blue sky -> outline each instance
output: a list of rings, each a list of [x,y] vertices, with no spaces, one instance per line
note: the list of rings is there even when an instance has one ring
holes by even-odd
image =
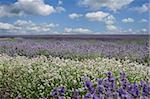
[[[148,34],[149,32],[149,26],[148,22],[149,20],[148,18],[149,14],[148,9],[149,11],[149,4],[148,0],[0,0],[0,35],[11,35],[15,34],[19,35],[23,35],[50,34]]]

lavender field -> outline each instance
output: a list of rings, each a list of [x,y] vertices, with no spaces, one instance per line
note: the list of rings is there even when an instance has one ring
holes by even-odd
[[[0,98],[5,99],[15,98],[20,99],[25,98],[34,99],[32,98],[53,99],[149,99],[150,95],[150,74],[149,59],[150,61],[149,53],[150,52],[148,39],[135,39],[131,40],[123,39],[107,39],[103,40],[99,39],[42,39],[8,38],[1,38],[0,43]]]
[[[65,37],[59,37],[64,39],[53,39],[48,40],[44,39],[20,39],[22,38],[15,39],[1,40],[0,43],[0,53],[5,53],[10,56],[15,56],[17,55],[31,57],[35,57],[39,55],[43,55],[49,57],[49,55],[53,56],[54,57],[58,57],[67,59],[68,58],[75,60],[89,59],[93,58],[100,57],[114,58],[123,60],[125,59],[129,59],[132,61],[134,61],[144,63],[148,63],[150,53],[149,52],[149,42],[147,38],[146,39],[137,39],[136,37],[131,39],[124,38],[124,40],[121,36],[120,39],[116,39],[112,37],[111,39],[100,40],[87,38],[88,39],[70,39],[69,37],[66,39],[63,38]],[[107,39],[109,37],[108,35]]]
[[[150,17],[149,19],[150,4],[149,0],[0,0],[0,99],[150,99]]]

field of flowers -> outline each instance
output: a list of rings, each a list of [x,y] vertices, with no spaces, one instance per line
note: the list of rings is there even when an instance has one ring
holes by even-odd
[[[0,99],[10,99],[14,98],[21,99],[81,99],[150,99],[150,82],[149,49],[149,43],[146,41],[131,41],[133,42],[125,41],[114,41],[86,40],[36,40],[14,39],[0,40]]]
[[[59,57],[67,59],[69,58],[74,60],[75,59],[79,60],[100,57],[106,57],[110,58],[114,57],[117,59],[128,59],[142,63],[148,63],[150,53],[149,52],[149,42],[146,40],[137,41],[133,40],[129,41],[126,40],[112,41],[90,40],[38,40],[33,40],[27,39],[29,40],[23,39],[7,39],[9,40],[4,40],[0,41],[0,53],[6,53],[7,55],[14,56],[18,55],[30,57],[34,57],[39,55],[43,55],[48,57],[50,55],[54,57]]]

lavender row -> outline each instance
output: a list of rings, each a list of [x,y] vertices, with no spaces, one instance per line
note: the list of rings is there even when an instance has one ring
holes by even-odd
[[[0,53],[6,53],[11,56],[15,56],[17,55],[33,57],[38,55],[42,55],[49,56],[49,55],[59,57],[75,59],[90,58],[99,57],[107,57],[111,58],[114,57],[118,59],[123,59],[128,58],[135,61],[146,62],[148,62],[149,58],[149,46],[148,42],[144,42],[143,44],[138,44],[135,42],[126,43],[122,41],[112,41],[88,40],[29,40],[22,39],[18,40],[13,40],[15,41],[10,40],[0,41]]]

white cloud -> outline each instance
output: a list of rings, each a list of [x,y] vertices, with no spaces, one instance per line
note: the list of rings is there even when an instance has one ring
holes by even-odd
[[[149,34],[148,29],[145,28],[141,29],[137,29],[135,30],[131,28],[127,29],[124,29],[120,28],[115,30],[111,31],[113,30],[109,31],[111,30],[104,31],[100,33],[96,33],[99,34]]]
[[[71,28],[66,28],[65,27],[64,32],[67,33],[75,34],[73,33],[78,34],[86,34],[91,33],[93,32],[89,29],[85,28],[73,28],[75,29]]]
[[[128,5],[135,0],[80,0],[79,3],[79,5],[86,6],[84,7],[89,7],[91,9],[98,10],[104,7],[109,8],[111,10],[116,11]]]
[[[52,28],[60,27],[59,26],[59,24],[49,23],[50,24],[45,23],[45,27]]]
[[[83,16],[82,14],[72,13],[73,14],[69,14],[69,18],[72,19],[77,19]]]
[[[106,25],[106,28],[110,31],[118,30],[117,29],[117,27],[116,26],[111,24],[112,25]]]
[[[144,23],[149,21],[146,19],[142,19],[138,22],[143,23]]]
[[[15,16],[30,15],[34,15],[47,16],[53,13],[60,13],[65,11],[65,9],[63,7],[59,6],[55,8],[52,6],[48,4],[46,4],[45,5],[44,0],[18,0],[18,1],[12,4],[8,5],[0,5],[0,17],[10,17]]]
[[[66,28],[65,27],[64,32],[68,32],[67,33],[74,31],[73,30],[72,28]]]
[[[109,13],[107,13],[100,11],[96,11],[98,12],[90,12],[85,15],[85,17],[91,21],[103,21],[103,19],[107,17],[108,15],[109,17]]]
[[[141,32],[147,32],[149,31],[145,28],[141,29]]]
[[[114,31],[118,29],[115,25],[115,21],[116,21],[115,17],[112,15],[107,16],[104,20],[104,21],[106,25],[107,30],[112,31]]]
[[[148,29],[145,28],[133,30],[133,29],[130,28],[125,30],[122,29],[120,32],[122,32],[124,34],[149,34]]]
[[[141,7],[130,8],[132,9],[130,10],[137,11],[140,13],[143,13],[148,12],[150,8],[150,4],[148,3],[143,4]]]
[[[58,5],[62,5],[64,3],[62,2],[64,1],[60,0],[58,1]]]
[[[17,1],[19,2],[15,3],[19,5],[21,10],[28,14],[35,15],[40,15],[44,16],[49,15],[53,12],[54,12],[54,8],[53,7],[49,5],[44,3],[44,0],[19,0]]]
[[[8,30],[17,29],[21,29],[19,27],[15,27],[14,25],[7,23],[0,22],[0,30]]]
[[[115,23],[116,20],[114,16],[112,15],[107,16],[106,19],[105,17],[103,21],[108,25],[110,24],[110,25]]]
[[[61,13],[66,11],[65,8],[64,8],[60,6],[59,6],[55,8],[55,12],[57,13]]]
[[[19,5],[13,4],[11,5],[0,5],[0,17],[6,17],[19,16],[23,15],[23,13],[18,6]]]
[[[102,12],[103,11],[99,11],[95,12],[91,12],[86,14],[85,16],[88,20],[93,21],[95,21],[104,22],[106,25],[107,30],[112,31],[116,30],[118,28],[115,26],[115,22],[116,20],[114,16],[108,13]]]
[[[32,21],[28,20],[30,21],[21,20],[17,20],[14,24],[16,26],[21,26],[19,27],[28,26],[35,26],[35,25]]]
[[[59,25],[60,24],[49,23],[45,23],[39,24],[33,23],[33,22],[29,20],[30,21],[22,20],[18,20],[12,24],[8,23],[4,23],[0,22],[0,31],[3,30],[8,33],[9,31],[9,33],[18,34],[33,34],[31,33],[35,34],[33,33],[37,34],[44,33],[42,34],[46,33],[46,34],[50,32],[51,33],[53,33],[53,29],[58,27]]]
[[[126,18],[121,20],[123,21],[121,22],[126,23],[133,23],[134,21],[134,19],[132,18]]]

